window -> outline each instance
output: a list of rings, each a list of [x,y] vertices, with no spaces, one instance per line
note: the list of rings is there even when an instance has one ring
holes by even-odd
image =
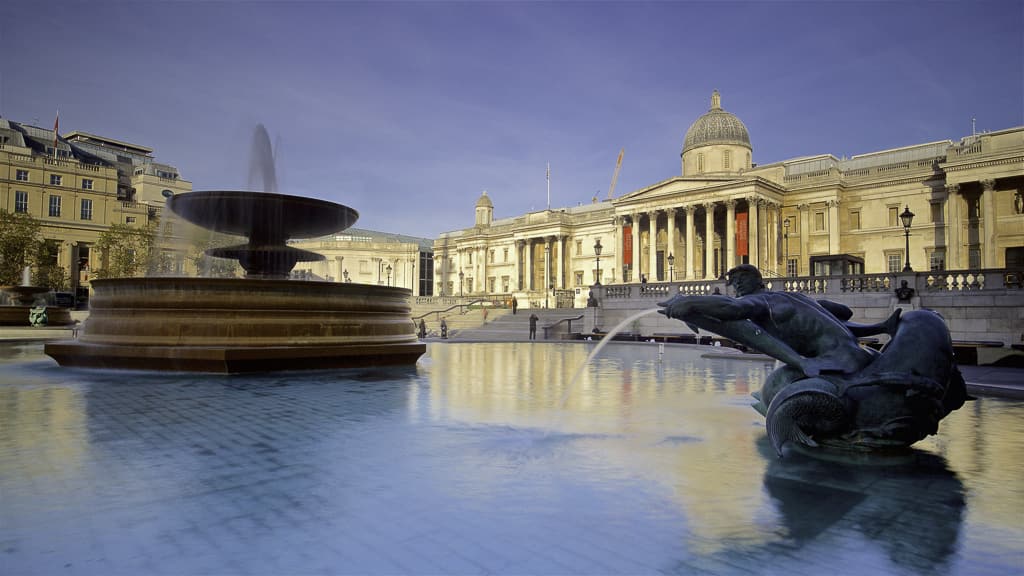
[[[508,262],[508,248],[504,248],[503,251],[503,260],[504,262]]]
[[[62,183],[62,175],[52,174],[50,176],[50,185],[56,186],[60,186]]]
[[[731,151],[726,149],[723,153],[723,169],[728,171],[731,167]]]
[[[93,180],[91,179],[87,179],[83,178],[82,181],[82,189],[85,190],[93,190]]]
[[[509,291],[509,286],[510,280],[508,276],[503,276],[502,279],[502,292],[504,293],[508,293]]]
[[[583,278],[584,274],[582,271],[578,271],[574,273],[575,279],[575,285],[578,286],[582,286],[583,284]]]
[[[888,206],[888,227],[897,227],[901,226],[901,222],[899,219],[899,206]]]
[[[981,268],[981,253],[980,248],[976,247],[970,247],[968,253],[968,261],[969,259],[968,267],[974,269]]]
[[[861,215],[859,210],[857,211],[851,211],[849,215],[849,222],[851,230],[857,230],[861,228]]]
[[[929,256],[929,269],[933,271],[940,271],[945,270],[945,250],[933,250]]]
[[[704,155],[703,153],[699,153],[697,158],[698,162],[698,173],[702,173],[704,170]]]
[[[930,204],[931,221],[934,223],[941,223],[945,220],[943,219],[942,204],[939,202],[934,202]]]
[[[796,277],[798,274],[798,260],[794,258],[789,258],[786,265],[787,276],[792,277]]]
[[[126,216],[126,223],[128,224],[132,224],[136,222],[136,217],[132,216],[128,216],[127,218]]]
[[[29,181],[29,174],[28,170],[24,170],[18,169],[16,172],[16,180],[25,182]]]
[[[815,231],[825,231],[825,213],[819,211],[814,214],[815,218],[814,219],[815,223],[814,226]]]
[[[473,252],[468,252],[467,254],[468,260],[468,264],[472,265],[473,263]]]
[[[583,255],[582,241],[577,239],[576,244],[576,252],[577,256],[579,256]]]
[[[93,208],[93,201],[90,199],[82,199],[80,209],[80,220],[92,220]]]
[[[891,273],[901,271],[903,266],[902,252],[891,252],[887,254],[887,271]]]
[[[496,278],[494,277],[489,277],[487,283],[488,281],[488,292],[491,293],[495,293],[496,282]]]
[[[494,264],[495,260],[495,251],[496,250],[493,249],[489,250],[489,262]]]
[[[28,193],[23,191],[15,191],[15,213],[28,213]]]
[[[61,196],[51,195],[49,198],[49,217],[59,217],[61,214]]]

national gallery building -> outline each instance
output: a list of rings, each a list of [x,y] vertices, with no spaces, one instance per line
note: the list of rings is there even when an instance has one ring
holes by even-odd
[[[741,262],[757,265],[766,277],[899,272],[909,263],[915,271],[1024,267],[1024,127],[864,154],[843,160],[826,153],[763,165],[754,164],[751,138],[741,119],[722,108],[719,92],[712,93],[710,109],[689,126],[683,141],[679,175],[612,199],[579,206],[541,211],[495,220],[493,200],[485,192],[476,203],[474,227],[441,234],[434,242],[434,295],[526,298],[535,302],[552,294],[563,304],[596,282],[607,284],[638,282],[698,281],[717,278]]]

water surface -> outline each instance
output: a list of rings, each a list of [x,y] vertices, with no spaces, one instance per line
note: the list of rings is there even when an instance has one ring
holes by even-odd
[[[129,373],[61,369],[41,354],[41,345],[0,345],[0,564],[8,574],[296,574],[317,573],[514,574],[1006,574],[1024,566],[1024,403],[982,398],[944,419],[938,435],[916,445],[915,466],[848,466],[792,454],[776,460],[749,397],[772,367],[767,362],[700,358],[701,348],[668,346],[661,358],[656,344],[617,344],[606,347],[574,383],[572,378],[594,344],[431,344],[416,368],[235,376]]]

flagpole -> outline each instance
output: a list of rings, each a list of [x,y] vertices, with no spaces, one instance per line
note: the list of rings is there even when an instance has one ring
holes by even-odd
[[[550,163],[547,163],[546,173],[547,191],[547,209],[550,210]]]
[[[53,143],[54,153],[54,159],[57,159],[58,155],[57,150],[58,144],[59,122],[59,108],[57,108],[56,113],[54,127],[54,138]]]

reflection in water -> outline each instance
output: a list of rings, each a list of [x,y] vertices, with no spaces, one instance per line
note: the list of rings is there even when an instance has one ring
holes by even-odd
[[[855,531],[883,549],[894,564],[929,574],[947,563],[956,550],[965,508],[964,486],[942,457],[918,450],[912,451],[905,465],[879,466],[846,464],[809,457],[795,452],[788,455],[785,461],[771,458],[771,452],[766,442],[761,442],[762,450],[770,462],[763,480],[766,490],[777,503],[781,521],[789,537],[799,546],[812,542],[828,529]]]
[[[1024,403],[982,399],[944,419],[938,435],[918,444],[915,466],[858,467],[811,458],[794,451],[777,460],[766,442],[763,419],[750,406],[750,395],[773,367],[767,362],[700,358],[702,348],[669,346],[661,359],[655,344],[615,344],[603,349],[572,382],[594,344],[433,344],[414,369],[338,371],[252,376],[212,376],[59,370],[32,348],[20,359],[0,362],[0,553],[10,573],[331,573],[339,565],[360,573],[587,573],[972,574],[979,565],[998,573],[1020,564],[1024,535],[1020,477],[1024,477]]]

